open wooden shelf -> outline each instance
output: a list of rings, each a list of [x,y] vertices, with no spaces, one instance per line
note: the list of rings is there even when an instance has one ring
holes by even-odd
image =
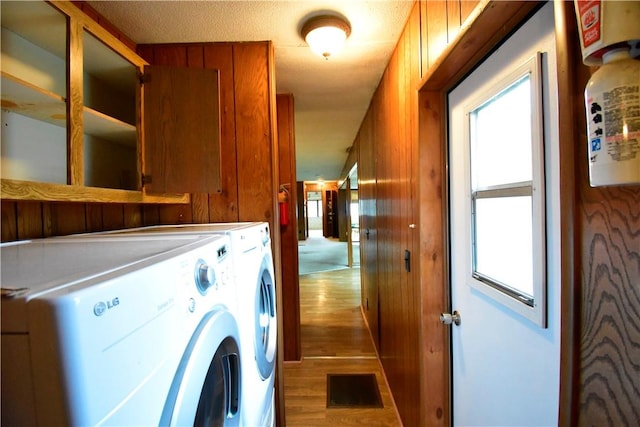
[[[28,82],[2,71],[2,108],[38,120],[62,127],[66,127],[66,103],[64,98],[54,93],[37,87]],[[137,138],[137,131],[135,126],[109,116],[88,107],[84,107],[83,119],[84,123],[84,133],[109,141],[135,147]]]
[[[52,92],[35,86],[30,83],[3,71],[1,75],[2,99],[2,108],[19,114],[58,126],[66,127],[66,102],[64,98]]]
[[[182,204],[190,202],[190,194],[158,194],[151,195],[144,192],[72,185],[36,182],[7,179],[0,179],[0,198],[10,200],[58,201],[70,202],[127,203]]]

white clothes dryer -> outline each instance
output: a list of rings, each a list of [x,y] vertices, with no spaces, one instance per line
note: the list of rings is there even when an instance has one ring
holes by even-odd
[[[243,351],[241,361],[243,371],[242,396],[243,400],[242,425],[249,427],[270,427],[275,425],[275,376],[277,337],[276,289],[269,224],[265,222],[162,225],[104,232],[111,235],[134,234],[171,235],[176,234],[220,234],[230,236],[234,275],[238,294],[238,320]]]
[[[73,239],[43,239],[1,245],[2,314],[2,425],[239,425],[242,408],[242,358],[235,292],[233,288],[228,236],[194,235],[154,239],[144,236],[123,236],[116,238],[85,237]]]

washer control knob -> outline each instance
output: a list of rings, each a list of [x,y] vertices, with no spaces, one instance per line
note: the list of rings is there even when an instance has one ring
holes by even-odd
[[[204,295],[212,287],[217,287],[217,282],[216,278],[215,269],[211,267],[203,260],[199,260],[196,266],[195,277],[196,284],[200,293]]]

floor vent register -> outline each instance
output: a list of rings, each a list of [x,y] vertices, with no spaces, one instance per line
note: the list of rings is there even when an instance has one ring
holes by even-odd
[[[383,408],[382,402],[375,374],[327,374],[327,408]]]

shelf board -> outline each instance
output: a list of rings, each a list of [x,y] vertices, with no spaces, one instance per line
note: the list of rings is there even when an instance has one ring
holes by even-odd
[[[58,201],[71,202],[100,203],[171,204],[185,204],[190,202],[190,194],[148,194],[143,191],[137,191],[113,189],[49,183],[45,183],[7,179],[0,179],[1,187],[0,198],[8,200]]]
[[[84,107],[84,114],[83,118],[84,126],[84,133],[127,146],[135,147],[137,139],[137,130],[135,126],[131,125],[92,109],[88,107]]]
[[[66,127],[66,104],[64,98],[54,93],[35,86],[28,82],[4,72],[1,73],[1,85],[2,90],[1,101],[2,108],[42,121],[61,127]]]
[[[62,127],[66,127],[66,104],[64,98],[56,94],[38,87],[28,82],[2,71],[2,108],[24,115],[28,117]],[[84,106],[84,133],[127,146],[136,147],[137,133],[136,127],[92,109]]]

